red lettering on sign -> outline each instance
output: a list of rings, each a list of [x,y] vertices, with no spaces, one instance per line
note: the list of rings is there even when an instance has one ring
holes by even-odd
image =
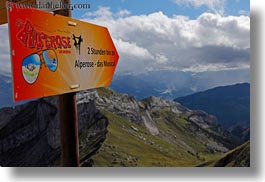
[[[71,37],[69,36],[54,35],[50,36],[46,34],[43,32],[37,32],[34,28],[34,27],[29,20],[27,20],[22,29],[17,35],[17,38],[23,46],[30,48],[34,48],[41,49],[45,48],[48,49],[52,48],[55,49],[59,48],[60,49],[65,48],[63,49],[71,48]]]

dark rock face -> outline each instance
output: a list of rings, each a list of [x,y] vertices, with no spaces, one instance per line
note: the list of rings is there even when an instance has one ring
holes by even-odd
[[[0,110],[0,166],[49,166],[54,165],[54,162],[60,160],[60,136],[58,108],[57,104],[59,100],[55,97],[52,98],[42,99],[23,105],[12,108],[5,108]],[[78,104],[79,131],[80,141],[80,145],[81,161],[87,165],[89,159],[100,147],[106,137],[108,121],[106,117],[100,113],[93,102],[88,102],[86,103]]]
[[[82,92],[79,94],[77,99],[79,104],[85,103],[91,101],[95,101],[97,108],[101,110],[106,110],[112,113],[114,113],[120,116],[129,120],[130,121],[140,125],[143,125],[142,116],[141,118],[140,109],[138,103],[135,97],[131,96],[127,94],[118,94],[109,89],[99,89],[98,90],[94,90],[86,91]],[[108,95],[104,96],[98,93],[103,91],[105,93],[110,92]]]

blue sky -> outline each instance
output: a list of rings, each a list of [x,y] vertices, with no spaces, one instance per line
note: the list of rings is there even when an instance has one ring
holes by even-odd
[[[178,4],[173,1],[177,1],[175,0],[104,0],[90,1],[76,0],[72,0],[72,3],[83,3],[85,2],[90,4],[92,8],[85,10],[73,10],[73,18],[81,18],[83,14],[89,11],[93,12],[93,11],[97,10],[100,6],[110,7],[111,11],[116,12],[121,10],[126,9],[130,11],[132,15],[150,14],[155,12],[162,11],[165,15],[169,16],[178,15],[182,15],[190,17],[192,19],[194,19],[204,12],[213,12],[207,5],[202,5],[198,7],[194,7],[191,2],[194,0],[177,0],[178,2],[183,2]],[[223,15],[232,15],[236,16],[242,13],[247,13],[249,16],[250,6],[250,1],[248,0],[216,0],[224,3],[222,8],[224,9]],[[206,3],[212,1],[217,1],[215,0],[197,0],[197,2],[201,1]]]

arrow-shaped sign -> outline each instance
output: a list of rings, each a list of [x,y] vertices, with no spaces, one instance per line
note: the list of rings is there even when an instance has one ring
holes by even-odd
[[[14,3],[10,3],[8,12],[9,20],[13,79],[14,100],[19,101],[27,99],[37,98],[73,92],[88,89],[109,86],[112,80],[113,75],[118,62],[119,56],[107,28],[65,17],[48,13],[35,9],[19,9]]]

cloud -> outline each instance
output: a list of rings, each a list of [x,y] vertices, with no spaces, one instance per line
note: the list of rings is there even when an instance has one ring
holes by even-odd
[[[120,39],[119,40],[115,40],[113,41],[117,44],[119,51],[120,54],[124,54],[126,56],[132,56],[138,59],[144,60],[148,60],[153,59],[153,57],[149,52],[147,49],[137,46],[136,43],[133,43],[125,42]]]
[[[120,58],[121,61],[125,61],[121,64],[118,64],[118,69],[123,72],[127,73],[128,72],[137,72],[143,68],[145,67],[144,65],[152,66],[152,60],[154,60],[154,58],[148,50],[144,48],[139,46],[134,42],[131,43],[127,41],[123,41],[122,39],[113,39],[114,43],[115,44],[119,54]]]
[[[121,10],[113,13],[109,7],[99,7],[98,11],[86,13],[82,20],[108,27],[120,56],[117,72],[122,73],[140,73],[152,70],[167,70],[190,71],[197,72],[223,70],[237,70],[249,68],[250,42],[250,16],[223,16],[211,13],[204,13],[195,19],[191,19],[188,17],[174,15],[170,17],[161,12],[157,12],[145,15],[130,15],[129,10]],[[8,30],[7,24],[0,26],[0,41],[1,59],[0,74],[10,75],[11,69],[11,65],[9,49]]]
[[[198,8],[204,6],[208,7],[211,11],[217,14],[223,14],[224,12],[225,1],[223,0],[173,0],[176,4],[181,5],[188,6],[186,7],[192,6],[196,8]]]
[[[0,75],[4,75],[10,77],[11,77],[11,68],[10,53],[9,48],[10,50],[9,39],[8,28],[7,24],[0,26],[0,51],[1,49],[0,56],[0,60],[1,64],[0,69]]]
[[[100,6],[97,11],[93,12],[88,12],[82,17],[94,17],[101,20],[105,20],[111,17],[112,17],[112,12],[111,12],[109,7],[102,7]]]
[[[108,20],[108,21],[113,19],[114,18],[120,18],[125,17],[131,14],[131,12],[129,10],[125,9],[123,9],[115,13],[113,13],[111,12],[109,7],[100,6],[97,8],[99,9],[94,12],[88,12],[86,13],[81,17],[85,18],[83,17],[92,17],[102,20]]]
[[[165,55],[157,54],[156,57],[156,63],[159,64],[166,64],[168,60],[168,59]]]
[[[117,70],[119,72],[143,72],[153,70],[173,70],[186,71],[191,70],[195,72],[222,70],[235,70],[249,68],[250,28],[250,16],[222,16],[218,14],[208,13],[204,13],[195,19],[190,19],[189,17],[177,16],[169,17],[162,12],[157,12],[146,15],[138,15],[122,17],[117,17],[115,13],[111,12],[110,8],[104,7],[100,7],[97,12],[86,14],[82,20],[108,27],[120,55],[120,61]],[[99,11],[103,11],[105,15],[103,19]]]
[[[118,17],[122,17],[130,15],[131,13],[129,10],[125,9],[124,10],[120,10],[117,14]]]

